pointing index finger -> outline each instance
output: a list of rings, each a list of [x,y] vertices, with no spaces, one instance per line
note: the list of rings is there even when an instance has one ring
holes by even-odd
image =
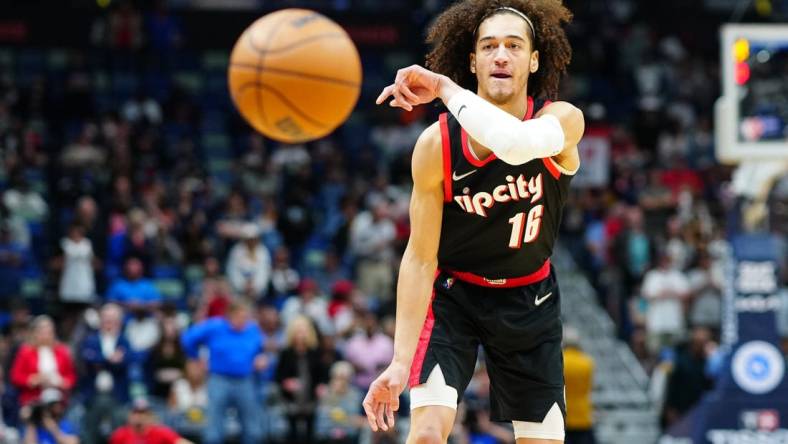
[[[389,85],[383,89],[381,93],[376,100],[376,104],[380,105],[381,104],[385,101],[388,96],[392,95],[392,91],[394,90],[394,85]]]

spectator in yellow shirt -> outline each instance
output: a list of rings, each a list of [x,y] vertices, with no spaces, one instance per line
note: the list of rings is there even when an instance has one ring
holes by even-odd
[[[579,333],[572,326],[565,326],[564,331],[564,348],[563,352],[565,383],[566,406],[567,410],[566,421],[566,433],[565,444],[595,444],[593,429],[592,408],[591,394],[593,383],[593,373],[594,363],[592,358],[582,351],[579,342]]]

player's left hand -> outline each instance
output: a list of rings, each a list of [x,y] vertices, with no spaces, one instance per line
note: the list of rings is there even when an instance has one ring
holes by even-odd
[[[440,96],[440,91],[441,83],[445,77],[418,65],[411,66],[398,70],[394,83],[384,88],[376,101],[378,105],[382,104],[390,95],[395,98],[390,102],[390,106],[403,108],[408,111],[412,110],[414,106],[431,102]]]

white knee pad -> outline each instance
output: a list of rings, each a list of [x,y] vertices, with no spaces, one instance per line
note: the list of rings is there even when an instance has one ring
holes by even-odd
[[[542,439],[553,440],[558,440],[563,441],[565,437],[564,421],[562,413],[558,404],[554,403],[546,415],[542,422],[512,421],[515,439],[522,438]]]
[[[444,377],[439,365],[436,365],[430,373],[426,383],[411,388],[410,393],[410,406],[411,410],[421,407],[432,406],[444,406],[457,410],[458,396],[456,389],[446,384]]]

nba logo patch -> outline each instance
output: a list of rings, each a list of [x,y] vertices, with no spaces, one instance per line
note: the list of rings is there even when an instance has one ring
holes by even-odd
[[[455,281],[453,277],[448,277],[444,282],[443,287],[447,290],[451,289],[453,286]]]

